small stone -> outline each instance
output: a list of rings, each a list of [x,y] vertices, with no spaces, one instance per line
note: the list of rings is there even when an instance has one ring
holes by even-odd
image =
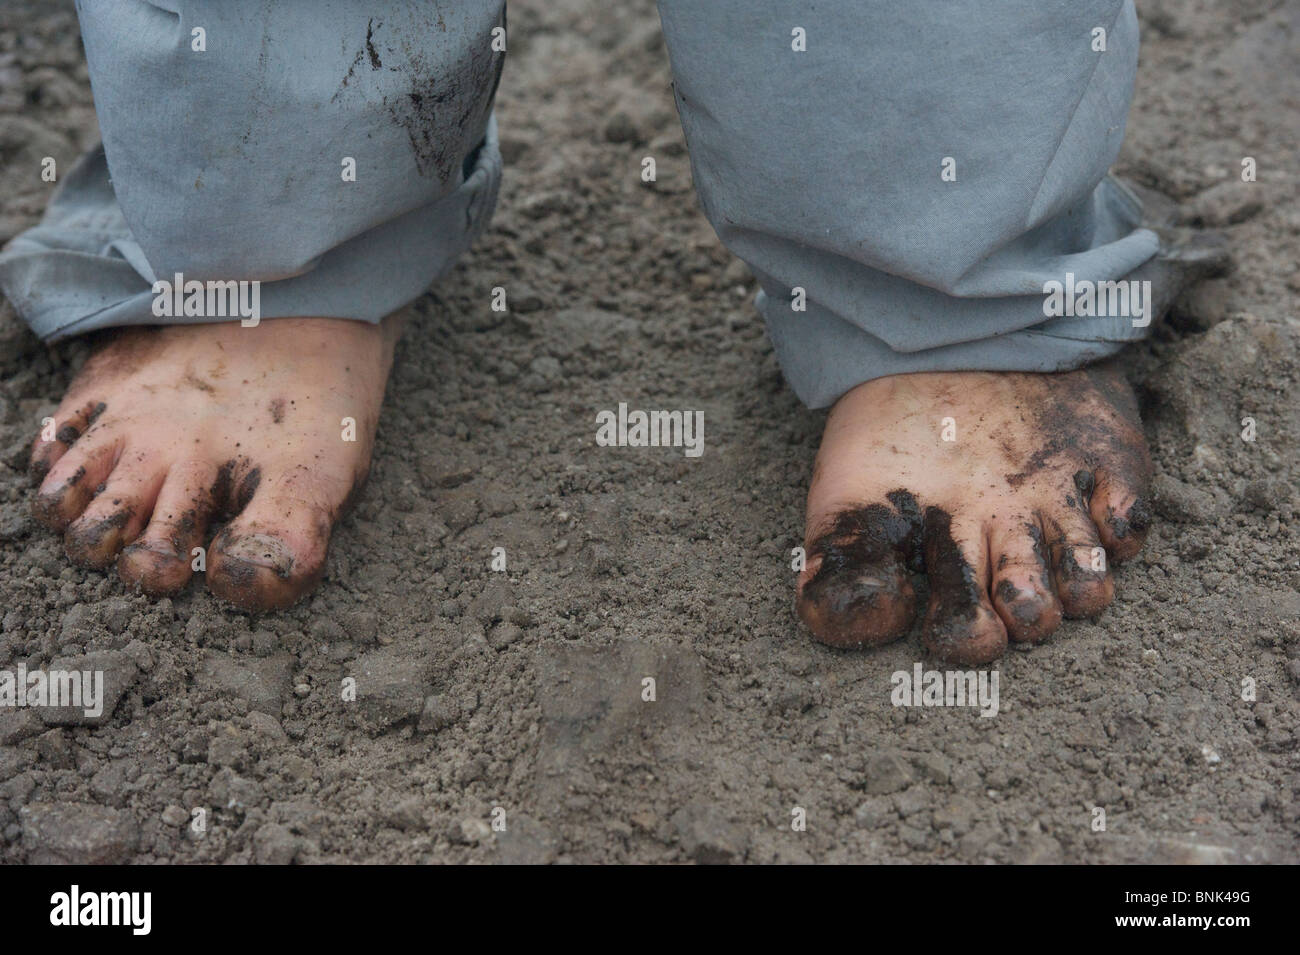
[[[99,803],[120,806],[123,802],[123,791],[128,781],[128,764],[122,760],[114,760],[98,770],[91,779],[90,784],[91,793]]]
[[[1191,205],[1195,223],[1210,227],[1221,227],[1241,223],[1253,217],[1263,208],[1263,197],[1258,184],[1233,180],[1228,180],[1212,187],[1199,195]]]
[[[387,824],[402,831],[412,831],[426,829],[428,824],[422,802],[413,796],[400,801],[386,813],[384,820]]]
[[[927,851],[931,846],[933,836],[930,831],[909,825],[899,825],[899,839],[907,846],[916,851]]]
[[[496,625],[489,633],[487,637],[488,643],[493,649],[500,650],[505,648],[516,642],[523,636],[523,632],[519,626],[508,622],[503,622]]]
[[[78,657],[57,659],[51,662],[49,671],[82,675],[83,686],[80,705],[60,707],[49,706],[41,709],[40,714],[45,723],[52,726],[77,725],[98,726],[110,719],[121,698],[137,678],[139,671],[133,659],[121,651],[103,651]],[[94,689],[87,688],[84,681],[88,673]],[[97,696],[90,706],[92,694]]]
[[[229,732],[225,732],[215,736],[209,741],[206,757],[207,763],[214,767],[231,767],[237,769],[242,768],[246,759],[246,749],[243,737],[237,734]]]
[[[919,812],[930,807],[931,802],[928,790],[925,786],[918,785],[910,787],[894,796],[894,806],[899,815],[905,818],[914,815]]]
[[[29,864],[44,865],[58,864],[111,865],[124,863],[134,854],[139,834],[134,819],[126,812],[88,804],[70,803],[34,803],[21,809],[22,839]]]
[[[406,653],[387,648],[366,652],[357,659],[354,670],[357,696],[356,704],[364,720],[376,729],[383,729],[413,718],[419,717],[423,711],[429,688],[422,674],[422,667]]]
[[[270,715],[255,711],[248,713],[247,719],[250,730],[258,736],[278,742],[287,740],[287,735],[280,722]]]
[[[719,808],[710,803],[695,801],[682,807],[669,818],[685,853],[699,864],[715,865],[743,861],[746,846],[743,832],[726,818]]]
[[[1156,476],[1152,483],[1155,499],[1156,510],[1163,516],[1173,521],[1193,523],[1209,523],[1215,518],[1216,503],[1212,494],[1200,488],[1185,483],[1171,476],[1162,474]]]
[[[254,857],[257,863],[263,865],[287,865],[292,863],[300,850],[300,842],[287,827],[279,824],[268,823],[260,827],[253,836]]]
[[[1243,490],[1243,497],[1248,504],[1261,511],[1268,512],[1278,509],[1286,502],[1289,496],[1285,484],[1265,479],[1250,481]]]
[[[290,690],[294,658],[286,652],[263,658],[232,657],[224,653],[214,652],[201,661],[195,671],[195,683],[198,688],[223,696],[230,695],[245,701],[249,708],[278,718],[281,714],[284,700]]]
[[[911,755],[911,764],[921,778],[935,783],[947,785],[951,778],[951,762],[942,753],[932,752]]]
[[[960,837],[971,829],[979,811],[975,803],[963,796],[958,795],[949,800],[944,806],[934,811],[931,819],[932,825],[936,830],[951,829],[954,836]]]
[[[867,760],[865,792],[875,795],[889,794],[904,789],[912,782],[912,774],[906,762],[895,752],[884,752],[874,754]]]
[[[859,828],[873,830],[878,829],[893,820],[895,815],[892,805],[885,799],[877,797],[865,801],[854,810],[854,819]]]
[[[1153,665],[1159,662],[1159,653],[1154,649],[1143,649],[1142,658],[1143,662],[1149,665]]]
[[[498,854],[497,863],[509,865],[547,865],[555,861],[559,846],[558,840],[551,830],[544,825],[521,813],[516,813],[510,817],[505,831],[498,834],[497,843]]]
[[[125,630],[133,615],[131,601],[123,597],[112,597],[101,604],[101,619],[108,630],[115,634],[120,634]]]
[[[445,694],[435,694],[426,698],[417,729],[422,733],[435,732],[452,725],[460,718],[461,708],[457,702]]]
[[[161,814],[161,818],[164,824],[174,828],[182,826],[189,820],[190,815],[183,807],[173,804],[167,806]]]

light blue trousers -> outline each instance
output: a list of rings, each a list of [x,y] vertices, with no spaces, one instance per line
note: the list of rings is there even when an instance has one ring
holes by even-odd
[[[1045,282],[1122,280],[1157,254],[1160,240],[1140,223],[1138,201],[1105,175],[1120,148],[1135,77],[1138,37],[1132,0],[659,0],[699,201],[724,244],[750,265],[762,287],[757,299],[787,378],[806,404],[824,407],[858,383],[889,374],[933,370],[1061,370],[1108,355],[1145,332],[1126,316],[1044,318]],[[502,171],[491,108],[504,55],[492,46],[504,23],[504,0],[284,0],[260,4],[191,0],[80,0],[78,7],[103,143],[67,173],[42,222],[0,251],[0,286],[39,336],[51,340],[105,326],[154,323],[154,279],[259,280],[262,316],[336,316],[374,322],[418,296],[466,249],[491,216]]]

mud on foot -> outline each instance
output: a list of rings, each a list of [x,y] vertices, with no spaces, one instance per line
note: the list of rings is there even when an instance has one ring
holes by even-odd
[[[32,449],[31,474],[39,488],[33,504],[37,521],[63,535],[68,558],[78,565],[102,569],[114,565],[126,585],[153,595],[173,594],[190,582],[195,548],[206,547],[206,579],[211,592],[246,610],[287,607],[308,592],[323,573],[332,527],[365,484],[379,409],[399,329],[396,317],[377,325],[333,319],[276,319],[246,329],[237,323],[140,328],[114,333],[89,359]],[[226,524],[208,545],[209,529]]]
[[[1132,391],[1116,369],[1098,366],[1063,374],[937,373],[893,376],[864,384],[845,395],[830,412],[808,499],[806,545],[809,561],[799,580],[797,605],[800,616],[818,640],[837,647],[875,646],[898,639],[910,630],[919,612],[911,574],[927,575],[930,595],[920,625],[923,645],[941,660],[961,664],[983,664],[1001,656],[1009,642],[1038,643],[1056,630],[1064,617],[1092,617],[1102,612],[1115,596],[1111,565],[1133,556],[1141,546],[1152,517],[1147,498],[1151,466]]]

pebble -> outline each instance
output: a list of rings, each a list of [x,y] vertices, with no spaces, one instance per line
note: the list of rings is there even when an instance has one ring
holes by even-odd
[[[47,707],[40,710],[41,717],[47,725],[56,726],[74,725],[95,726],[108,722],[121,698],[137,678],[139,671],[133,659],[122,651],[103,651],[77,657],[57,659],[51,662],[49,669],[81,672],[102,673],[102,699],[98,702],[101,709],[98,715],[87,715],[85,706]]]
[[[1212,494],[1200,488],[1185,483],[1169,475],[1162,474],[1156,476],[1152,483],[1155,499],[1155,508],[1163,516],[1173,521],[1195,523],[1209,523],[1214,519],[1216,512],[1216,503]]]
[[[487,637],[489,646],[498,650],[506,648],[521,639],[523,635],[522,629],[513,623],[503,622],[492,628]]]
[[[20,813],[23,845],[28,854],[27,863],[39,865],[61,864],[110,865],[125,863],[134,854],[138,838],[138,829],[133,818],[126,812],[88,804],[70,803],[36,803],[23,807]]]
[[[409,831],[422,830],[428,828],[428,821],[425,816],[424,806],[420,800],[414,797],[409,797],[400,801],[388,810],[384,817],[384,821],[389,825],[402,831]]]
[[[386,648],[368,652],[358,657],[352,672],[356,679],[357,706],[363,718],[372,728],[383,729],[408,719],[419,717],[423,711],[429,688],[409,654]]]
[[[254,833],[253,840],[254,860],[261,865],[288,865],[292,863],[300,850],[300,841],[286,826],[267,822]]]
[[[290,691],[294,658],[285,652],[264,658],[232,657],[224,653],[212,652],[200,662],[195,671],[195,685],[200,689],[222,696],[231,695],[246,702],[249,708],[278,718],[281,714],[284,700]]]
[[[184,825],[189,819],[190,815],[183,807],[173,804],[166,807],[161,814],[161,819],[165,824],[174,828]]]
[[[889,794],[906,788],[912,782],[912,773],[906,762],[895,752],[883,752],[874,754],[867,760],[865,792],[875,795]]]
[[[1220,227],[1242,223],[1254,216],[1263,209],[1263,196],[1258,184],[1232,180],[1228,180],[1212,187],[1199,195],[1192,204],[1193,218],[1208,227]]]
[[[746,844],[744,833],[728,819],[719,808],[710,803],[696,801],[686,804],[669,818],[682,848],[688,856],[699,864],[729,864],[743,860]]]
[[[461,708],[457,701],[445,694],[435,694],[426,698],[418,724],[418,730],[422,733],[435,732],[454,724],[461,717]]]
[[[1243,497],[1247,503],[1259,510],[1267,512],[1275,510],[1282,506],[1288,499],[1287,487],[1282,483],[1264,479],[1250,481],[1243,490]]]

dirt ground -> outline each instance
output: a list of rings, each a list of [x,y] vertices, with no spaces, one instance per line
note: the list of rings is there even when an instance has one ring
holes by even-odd
[[[824,414],[805,411],[784,385],[755,311],[748,272],[719,245],[696,206],[653,2],[546,1],[511,4],[509,57],[497,102],[508,172],[495,222],[470,256],[416,304],[383,411],[371,484],[336,534],[325,581],[292,611],[253,617],[217,604],[197,581],[175,600],[128,595],[115,576],[72,568],[30,515],[26,446],[87,354],[84,342],[43,348],[0,301],[0,669],[85,657],[107,672],[116,707],[100,721],[0,710],[0,861],[263,862],[1294,862],[1300,859],[1300,547],[1296,546],[1300,219],[1300,4],[1286,0],[1139,2],[1144,39],[1138,90],[1119,173],[1178,197],[1188,221],[1226,229],[1238,269],[1184,297],[1169,322],[1125,360],[1139,389],[1157,464],[1158,522],[1142,555],[1119,571],[1116,604],[1095,622],[1069,622],[1045,645],[1000,661],[1000,713],[891,706],[891,674],[923,659],[916,635],[878,652],[835,652],[812,644],[793,615],[791,558]],[[72,4],[5,0],[0,11],[0,242],[37,221],[49,194],[38,167],[47,154],[64,170],[98,135]],[[705,411],[705,454],[595,446],[593,416],[620,403]],[[494,286],[507,287],[512,311],[494,314],[487,304]],[[642,156],[658,158],[658,183],[640,182]],[[1242,157],[1256,159],[1258,182],[1240,182]],[[357,680],[357,702],[340,700],[346,677]],[[655,678],[657,701],[642,702],[643,678]],[[506,572],[489,567],[495,547],[505,548]]]

